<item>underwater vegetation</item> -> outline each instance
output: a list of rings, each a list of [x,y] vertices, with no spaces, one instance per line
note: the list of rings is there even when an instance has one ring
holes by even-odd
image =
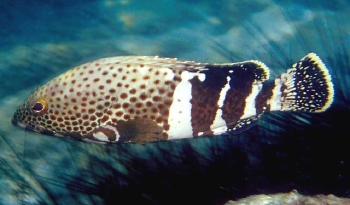
[[[302,195],[332,194],[338,197],[349,197],[350,183],[350,157],[347,140],[350,133],[347,120],[350,113],[350,70],[349,1],[330,1],[275,1],[257,0],[246,2],[224,0],[220,1],[138,1],[134,0],[76,1],[4,1],[0,2],[0,21],[3,26],[0,32],[0,92],[2,96],[0,106],[0,204],[117,204],[175,204],[179,203],[224,204],[230,200],[236,200],[258,194],[288,193],[295,189]],[[256,126],[236,135],[196,138],[144,144],[104,145],[80,142],[67,138],[51,137],[23,130],[11,124],[11,118],[17,107],[33,89],[72,67],[103,57],[126,55],[156,55],[200,62],[219,63],[236,62],[254,59],[264,62],[270,69],[272,79],[309,52],[317,53],[328,68],[334,84],[335,96],[333,105],[326,112],[314,114],[302,113],[270,113],[262,117]]]

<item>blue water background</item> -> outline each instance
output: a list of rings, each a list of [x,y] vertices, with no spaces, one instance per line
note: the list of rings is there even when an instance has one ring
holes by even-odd
[[[242,1],[225,0],[217,1],[184,1],[162,0],[146,1],[127,0],[83,1],[18,1],[2,0],[0,4],[0,94],[0,204],[63,204],[74,203],[85,204],[124,203],[160,204],[185,203],[221,204],[231,199],[238,199],[253,194],[287,192],[296,189],[303,194],[331,194],[349,198],[350,182],[350,153],[348,148],[350,105],[350,6],[350,1],[280,1],[264,0]],[[271,78],[277,76],[309,52],[316,52],[328,67],[335,85],[335,102],[327,112],[319,114],[291,113],[278,113],[265,115],[255,127],[239,135],[211,137],[138,145],[130,144],[109,146],[77,142],[70,139],[54,138],[24,131],[10,123],[10,119],[16,108],[34,88],[66,70],[83,63],[103,57],[123,55],[156,55],[203,62],[220,63],[234,62],[255,59],[263,62],[271,69]]]

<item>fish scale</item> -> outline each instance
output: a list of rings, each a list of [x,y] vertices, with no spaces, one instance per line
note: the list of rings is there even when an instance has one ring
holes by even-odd
[[[64,73],[35,89],[19,107],[15,113],[12,122],[23,128],[46,134],[58,136],[68,136],[80,140],[96,142],[138,142],[142,143],[155,141],[221,134],[228,131],[239,131],[245,129],[258,119],[261,114],[268,111],[297,110],[312,112],[320,112],[325,110],[331,105],[334,93],[330,75],[322,62],[316,54],[310,53],[273,81],[268,81],[270,71],[264,63],[254,60],[236,63],[224,64],[218,64],[196,63],[192,61],[180,61],[176,59],[142,56],[125,56],[100,59],[74,68]]]

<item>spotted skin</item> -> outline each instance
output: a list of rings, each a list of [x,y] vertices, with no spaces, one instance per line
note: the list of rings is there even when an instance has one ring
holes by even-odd
[[[333,86],[327,69],[316,54],[310,53],[273,81],[267,81],[269,77],[269,70],[264,64],[258,61],[249,61],[227,64],[215,64],[197,63],[190,61],[180,61],[176,59],[141,56],[126,56],[101,59],[76,67],[62,74],[43,85],[35,89],[16,111],[12,120],[14,124],[26,129],[50,135],[61,136],[69,136],[75,139],[99,143],[130,142],[146,143],[154,141],[220,134],[229,131],[240,130],[267,111],[291,110],[296,111],[321,112],[327,109],[331,105],[333,98]]]

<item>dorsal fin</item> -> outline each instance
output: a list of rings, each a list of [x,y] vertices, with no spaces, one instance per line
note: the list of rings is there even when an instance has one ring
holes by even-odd
[[[270,75],[269,69],[265,64],[259,61],[253,60],[249,61],[246,61],[237,63],[223,64],[210,64],[206,66],[205,67],[213,72],[223,75],[233,77],[239,79],[246,80],[250,79],[251,80],[253,79],[261,83],[269,79],[269,73]],[[207,71],[202,71],[205,72],[209,72]]]

